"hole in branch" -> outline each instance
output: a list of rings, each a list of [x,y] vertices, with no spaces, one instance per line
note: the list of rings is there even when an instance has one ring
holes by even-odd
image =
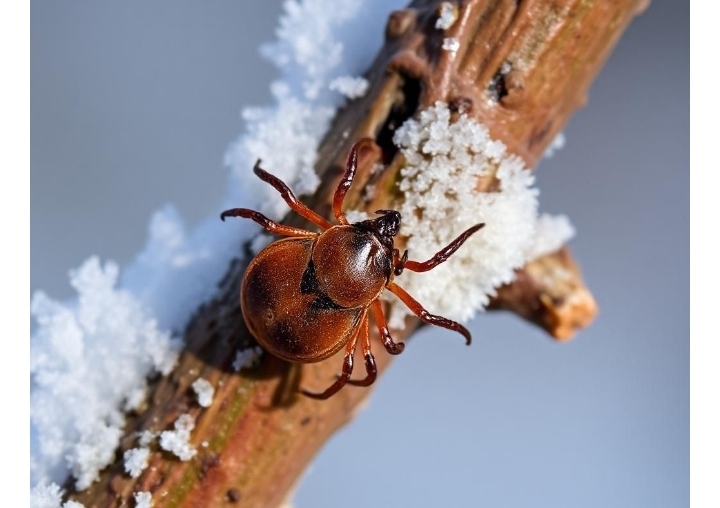
[[[406,120],[414,115],[418,107],[419,103],[421,89],[421,85],[418,79],[407,77],[403,77],[403,82],[392,108],[388,116],[377,135],[376,142],[380,147],[382,151],[383,164],[388,164],[393,160],[398,150],[393,141],[393,137],[395,132]]]
[[[507,96],[509,92],[509,88],[505,78],[512,70],[512,66],[509,62],[505,61],[498,69],[488,85],[487,91],[492,100],[498,102],[503,98]]]

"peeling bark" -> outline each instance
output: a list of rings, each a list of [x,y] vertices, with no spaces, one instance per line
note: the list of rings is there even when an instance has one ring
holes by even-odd
[[[395,186],[403,160],[391,142],[393,131],[418,110],[442,100],[486,125],[492,135],[532,167],[574,110],[584,103],[589,86],[631,18],[647,6],[644,0],[468,0],[457,4],[457,21],[445,31],[435,28],[441,1],[423,0],[392,14],[387,24],[386,43],[365,75],[371,83],[367,94],[341,110],[320,147],[317,169],[323,183],[306,203],[327,217],[350,145],[362,137],[374,138],[382,150],[361,159],[355,182],[347,197],[348,207],[371,210],[394,207],[403,199]],[[147,405],[129,419],[117,459],[88,490],[69,496],[89,507],[134,506],[133,492],[151,491],[155,507],[212,507],[216,506],[271,507],[281,503],[324,442],[351,418],[370,390],[347,387],[327,401],[315,401],[297,394],[297,388],[323,389],[334,379],[342,363],[339,355],[318,363],[298,367],[264,354],[258,365],[236,372],[231,368],[236,351],[257,345],[245,327],[239,306],[239,288],[246,261],[234,260],[213,301],[199,309],[185,332],[187,346],[172,374],[152,381]],[[532,262],[518,271],[516,281],[499,289],[489,308],[511,310],[563,341],[592,320],[597,308],[567,248]],[[186,463],[154,447],[149,467],[135,480],[123,472],[122,451],[137,446],[137,432],[144,430],[161,431],[171,429],[178,416],[187,412],[197,420],[191,438],[199,453]],[[189,385],[200,376],[215,385],[215,399],[209,408],[200,408]],[[383,347],[374,348],[381,373],[391,360]],[[405,340],[419,323],[412,319],[403,331],[394,331],[396,341]],[[458,51],[442,50],[444,38],[457,38]],[[494,183],[492,177],[477,183],[479,190],[492,190]],[[371,171],[375,162],[383,162],[384,170],[378,174]],[[297,217],[290,216],[286,223],[303,225]]]

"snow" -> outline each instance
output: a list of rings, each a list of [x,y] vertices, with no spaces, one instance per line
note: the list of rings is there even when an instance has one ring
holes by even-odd
[[[196,455],[197,451],[190,443],[190,432],[195,428],[195,420],[190,414],[182,414],[174,423],[175,430],[163,431],[160,435],[160,446],[161,448],[174,454],[183,461],[189,460]]]
[[[554,216],[547,214],[543,214],[537,219],[535,236],[530,246],[526,255],[529,261],[556,251],[573,238],[575,234],[575,230],[567,216],[563,215]]]
[[[405,3],[399,0],[385,1],[337,0],[331,3],[326,0],[286,1],[275,43],[264,45],[261,52],[282,70],[283,79],[272,84],[271,91],[277,102],[276,106],[246,109],[243,113],[247,131],[228,149],[225,160],[231,169],[229,207],[244,203],[257,203],[257,209],[272,218],[281,218],[289,208],[268,185],[252,176],[251,169],[257,159],[263,160],[263,167],[283,180],[299,195],[314,191],[319,182],[314,170],[316,148],[329,126],[336,109],[344,104],[346,97],[331,90],[329,84],[350,76],[360,76],[371,62],[384,39],[384,22],[391,11],[403,7]]]
[[[263,350],[259,347],[255,347],[242,350],[238,350],[232,364],[233,370],[237,372],[244,368],[248,368],[254,366],[261,356]]]
[[[453,3],[449,2],[443,2],[440,7],[440,15],[436,21],[435,28],[442,30],[447,30],[454,24],[457,19],[458,14],[457,7]]]
[[[147,446],[153,442],[157,438],[157,434],[149,430],[143,430],[139,435],[139,444],[142,446]]]
[[[208,407],[211,405],[214,394],[214,387],[210,382],[203,378],[199,378],[191,384],[192,387],[196,394],[199,405],[203,407]]]
[[[30,508],[85,508],[84,505],[76,501],[68,501],[61,505],[62,489],[54,483],[50,484],[39,482],[31,491]]]
[[[424,262],[474,224],[484,223],[485,227],[473,235],[444,263],[428,272],[416,273],[406,270],[396,281],[432,313],[442,315],[454,320],[465,321],[486,306],[497,287],[514,279],[515,269],[523,266],[532,255],[557,248],[573,233],[568,221],[543,219],[538,229],[538,190],[533,187],[534,177],[519,157],[508,153],[503,143],[491,139],[486,127],[462,114],[455,123],[450,123],[450,111],[446,104],[438,102],[412,119],[407,120],[397,131],[394,138],[407,162],[401,173],[399,187],[405,198],[399,209],[402,215],[400,234],[408,237],[407,246],[410,259]],[[394,297],[389,297],[394,303],[388,325],[394,328],[404,328],[404,317],[412,313]],[[494,192],[477,192],[476,187],[478,180],[491,178],[494,174],[500,185]],[[538,230],[543,236],[537,240]]]
[[[148,460],[150,453],[150,449],[143,447],[139,448],[135,448],[125,451],[123,455],[125,471],[132,477],[135,478],[139,477],[142,472],[148,465]]]
[[[69,468],[76,479],[76,488],[83,489],[90,485],[99,471],[112,460],[121,435],[125,411],[135,408],[142,401],[146,386],[145,376],[151,372],[169,373],[174,363],[181,343],[167,332],[159,329],[156,322],[130,293],[116,287],[120,268],[109,262],[103,266],[97,258],[91,258],[71,274],[71,283],[78,293],[78,300],[72,306],[55,302],[41,292],[34,295],[30,309],[39,326],[31,342],[31,426],[37,437],[31,441],[33,483],[54,481],[60,484]]]
[[[375,217],[375,215],[372,216],[363,210],[357,210],[350,209],[343,211],[347,219],[351,224],[354,223],[363,221],[371,219]]]
[[[544,158],[551,158],[557,150],[558,151],[564,147],[566,142],[564,132],[559,132],[553,139],[544,152],[543,155]]]
[[[457,52],[460,46],[460,43],[458,39],[454,37],[449,37],[443,39],[442,49],[453,53]]]
[[[55,484],[48,484],[41,482],[34,487],[31,492],[31,497],[30,508],[58,508],[61,504],[61,498],[62,492],[59,486]]]
[[[138,492],[134,494],[134,499],[136,504],[136,508],[151,508],[153,505],[152,500],[152,496],[150,492]]]
[[[369,86],[369,82],[364,78],[360,77],[340,76],[331,81],[328,89],[339,92],[350,99],[355,99],[364,96]]]
[[[238,254],[238,239],[233,233],[244,231],[251,233],[254,229],[238,223],[232,229],[218,219],[219,213],[207,218],[191,236],[187,233],[179,212],[172,205],[166,205],[157,211],[150,220],[148,240],[145,247],[132,264],[123,271],[120,281],[122,287],[130,292],[142,305],[151,310],[160,327],[169,330],[183,330],[187,324],[187,320],[199,304],[214,295],[217,283],[226,272],[228,261]],[[167,295],[173,295],[173,299],[168,299]]]

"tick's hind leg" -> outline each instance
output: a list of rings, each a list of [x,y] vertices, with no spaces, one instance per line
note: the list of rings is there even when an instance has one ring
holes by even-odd
[[[226,217],[238,217],[251,219],[268,231],[275,234],[293,237],[317,237],[318,233],[313,232],[302,229],[280,224],[268,218],[262,214],[253,210],[242,208],[235,208],[222,212],[220,218],[224,221]]]
[[[290,188],[281,180],[275,176],[264,170],[260,166],[261,161],[258,159],[253,169],[256,175],[262,180],[268,183],[276,189],[281,195],[290,208],[300,215],[323,229],[328,229],[334,225],[299,201]]]
[[[454,321],[448,319],[444,317],[431,314],[418,302],[402,288],[393,282],[387,285],[388,289],[400,298],[409,309],[422,320],[427,323],[445,328],[462,334],[466,339],[466,344],[470,346],[471,340],[471,336],[468,330],[462,325]]]
[[[375,359],[372,353],[371,348],[369,329],[369,320],[366,314],[362,322],[363,336],[362,350],[364,356],[367,375],[363,380],[348,380],[348,384],[356,386],[369,386],[374,383],[377,377],[377,368]]]
[[[319,393],[311,392],[305,389],[300,390],[303,394],[311,398],[318,399],[327,399],[336,393],[348,382],[353,370],[354,355],[361,326],[354,331],[351,339],[347,344],[342,368],[342,372],[338,377],[334,383],[323,392]],[[361,323],[368,320],[366,313],[361,320]]]

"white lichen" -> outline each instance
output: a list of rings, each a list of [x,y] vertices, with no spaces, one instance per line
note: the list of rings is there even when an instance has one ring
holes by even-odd
[[[342,76],[336,78],[330,82],[329,87],[330,90],[339,92],[350,99],[355,99],[365,95],[369,87],[369,83],[366,78],[360,77]]]
[[[183,414],[178,417],[174,424],[174,430],[163,431],[160,435],[160,441],[159,443],[161,448],[174,454],[182,461],[190,460],[198,452],[190,443],[190,434],[195,426],[194,418],[188,414]]]
[[[407,162],[398,185],[405,198],[399,210],[403,218],[400,234],[408,236],[407,247],[411,259],[424,262],[474,224],[485,223],[484,228],[475,233],[448,261],[425,273],[404,272],[396,281],[433,313],[462,321],[467,320],[486,305],[498,286],[513,280],[515,269],[521,267],[532,254],[546,249],[559,238],[566,238],[567,223],[542,220],[542,239],[536,241],[538,192],[533,186],[534,179],[519,157],[508,153],[503,143],[491,139],[486,127],[462,114],[454,124],[450,120],[450,111],[444,103],[439,102],[401,125],[393,139]],[[410,311],[399,302],[393,306],[389,325],[400,329]],[[497,177],[497,188],[490,192],[478,192],[476,188],[479,180]],[[544,226],[558,226],[562,231],[550,242],[552,235]]]
[[[150,453],[149,449],[145,447],[133,448],[125,451],[123,455],[124,464],[124,468],[127,474],[134,478],[139,477],[142,472],[148,465],[148,461]]]
[[[196,394],[199,405],[203,407],[209,407],[212,402],[215,390],[213,386],[210,382],[203,378],[199,378],[191,384],[192,387]]]

